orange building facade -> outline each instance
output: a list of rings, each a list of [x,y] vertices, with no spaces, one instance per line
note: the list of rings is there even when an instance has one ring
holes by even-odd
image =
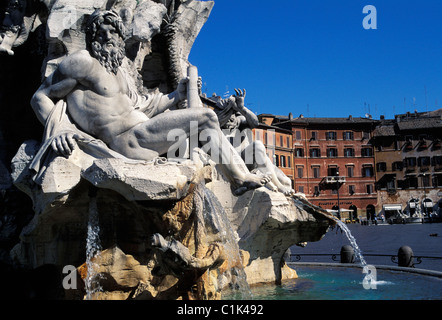
[[[371,142],[371,136],[377,121],[367,118],[305,118],[301,116],[297,118],[268,115],[260,115],[261,126],[255,130],[255,136],[259,137],[265,134],[265,130],[271,130],[275,128],[286,129],[282,131],[275,130],[273,162],[287,174],[292,180],[295,191],[304,193],[310,202],[325,209],[333,210],[336,214],[340,214],[341,218],[353,220],[364,218],[373,219],[377,203],[374,152]],[[291,145],[284,144],[289,140],[293,141]],[[289,156],[291,163],[285,162]],[[290,132],[292,138],[288,137]],[[265,144],[270,147],[274,145]]]

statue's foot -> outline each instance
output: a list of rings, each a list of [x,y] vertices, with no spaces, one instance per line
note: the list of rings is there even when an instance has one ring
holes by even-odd
[[[295,190],[294,190],[290,188],[281,188],[279,191],[283,193],[286,196],[293,196],[295,194]]]
[[[268,189],[269,189],[274,192],[279,192],[279,190],[277,186],[271,181],[269,182],[265,185]]]
[[[298,193],[294,192],[290,195],[293,197],[301,200],[305,202],[309,202],[304,193]]]
[[[250,173],[245,176],[244,181],[236,180],[238,187],[233,193],[237,196],[244,194],[246,191],[255,189],[264,186],[271,181],[271,177],[266,175],[264,176],[259,176],[255,174]]]

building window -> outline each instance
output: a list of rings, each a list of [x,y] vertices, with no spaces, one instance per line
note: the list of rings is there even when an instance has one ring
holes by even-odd
[[[354,175],[354,166],[348,166],[347,169],[347,176],[349,177],[353,177]]]
[[[370,136],[370,132],[366,131],[363,131],[362,136],[363,134],[362,139],[365,140],[363,139],[369,140]]]
[[[404,167],[409,168],[414,168],[416,165],[416,158],[414,157],[408,157],[404,159]]]
[[[295,131],[296,140],[302,140],[301,133],[301,131]]]
[[[386,183],[386,187],[388,192],[393,193],[391,192],[396,192],[396,188],[395,177],[388,179]]]
[[[304,157],[304,149],[302,148],[296,148],[295,151],[295,157]]]
[[[316,178],[320,178],[320,167],[315,167],[311,168],[313,169],[313,177]]]
[[[348,191],[350,195],[353,195],[355,192],[355,185],[349,185],[348,187]]]
[[[426,167],[430,166],[431,160],[430,162],[430,157],[419,157],[418,160],[418,166],[422,167]]]
[[[442,165],[442,156],[433,156],[432,161],[432,165],[437,167],[441,167]]]
[[[352,148],[344,148],[344,156],[347,157],[354,157],[354,149]]]
[[[298,190],[300,193],[304,193],[304,186],[298,186]]]
[[[287,148],[290,148],[290,137],[286,137],[286,140]]]
[[[354,140],[354,136],[353,132],[349,131],[345,131],[347,132],[343,132],[343,140]]]
[[[435,139],[433,143],[432,150],[440,150],[442,146],[442,144],[440,140],[441,139]]]
[[[370,185],[366,185],[366,188],[367,194],[372,194],[373,192],[373,185],[369,184]]]
[[[266,144],[267,146],[268,142],[268,136],[267,132],[264,132],[264,144]]]
[[[336,132],[332,131],[328,131],[330,132],[326,132],[326,140],[335,140],[337,139],[337,135]]]
[[[377,172],[385,172],[386,170],[387,165],[386,164],[385,162],[380,162],[376,164],[377,170]]]
[[[425,135],[419,135],[419,149],[421,149],[422,150],[427,148],[428,147],[426,139],[428,138],[428,136],[424,134]]]
[[[280,146],[283,147],[284,146],[283,143],[283,136],[280,136]]]
[[[422,187],[424,187],[425,188],[430,186],[430,176],[429,174],[426,174],[422,175],[421,179],[422,183]]]
[[[403,162],[401,161],[397,161],[392,163],[392,171],[402,171],[403,169]]]
[[[408,142],[405,142],[403,147],[404,149],[404,151],[412,151],[413,149],[413,145],[411,141],[406,141]]]
[[[373,177],[373,167],[371,166],[366,166],[362,168],[362,176],[365,177]]]
[[[314,194],[312,195],[317,196],[321,195],[320,194],[320,187],[318,186],[314,186]]]
[[[291,168],[291,157],[289,156],[287,156],[287,167],[290,168]]]
[[[404,186],[406,188],[411,188],[415,189],[418,188],[418,181],[417,177],[413,176],[410,176],[405,179]]]
[[[339,168],[335,166],[331,166],[329,167],[328,168],[328,176],[338,176],[339,174]]]
[[[338,153],[336,148],[328,148],[327,151],[327,157],[332,158],[337,157]]]
[[[314,158],[318,158],[321,157],[321,153],[319,148],[314,148],[310,149],[310,157]]]
[[[436,187],[442,187],[442,174],[434,174],[433,179],[433,186]]]
[[[280,166],[282,167],[286,167],[286,159],[284,155],[281,155],[280,158]]]
[[[303,178],[303,167],[297,167],[298,178]]]
[[[275,154],[274,156],[275,162],[275,166],[279,167],[279,156]]]
[[[363,147],[361,150],[361,156],[364,157],[369,157],[373,156],[373,152],[371,147]]]
[[[316,132],[311,132],[311,139],[309,140],[318,140],[318,133]]]
[[[406,189],[405,180],[398,180],[396,181],[397,185],[397,188],[400,189]]]

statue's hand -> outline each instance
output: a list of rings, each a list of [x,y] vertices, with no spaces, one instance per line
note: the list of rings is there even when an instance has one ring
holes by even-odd
[[[187,86],[189,79],[187,78],[183,78],[179,83],[176,91],[178,95],[179,100],[181,101],[187,98]]]
[[[236,94],[235,99],[236,105],[236,109],[234,105],[234,109],[237,111],[239,111],[245,107],[244,103],[246,94],[246,90],[244,88],[243,90],[239,89],[235,89]]]
[[[179,100],[181,101],[187,98],[187,94],[188,84],[189,78],[187,77],[185,78],[183,78],[179,83],[176,91],[178,95]],[[201,94],[202,86],[202,78],[200,77],[199,76],[197,81],[198,89],[198,93]]]
[[[66,157],[69,157],[72,153],[72,151],[76,148],[77,144],[76,139],[80,138],[77,134],[69,133],[64,133],[54,138],[52,142],[52,146],[53,150],[62,155]]]

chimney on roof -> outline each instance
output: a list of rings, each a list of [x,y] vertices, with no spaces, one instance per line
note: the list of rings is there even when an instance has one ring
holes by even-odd
[[[383,115],[381,115],[380,118],[380,120],[385,120],[385,116]]]
[[[293,115],[291,111],[288,116],[289,120],[293,120]]]
[[[300,114],[299,118],[303,119],[304,118],[303,114]]]
[[[353,120],[353,119],[352,115],[349,115],[348,120]]]

